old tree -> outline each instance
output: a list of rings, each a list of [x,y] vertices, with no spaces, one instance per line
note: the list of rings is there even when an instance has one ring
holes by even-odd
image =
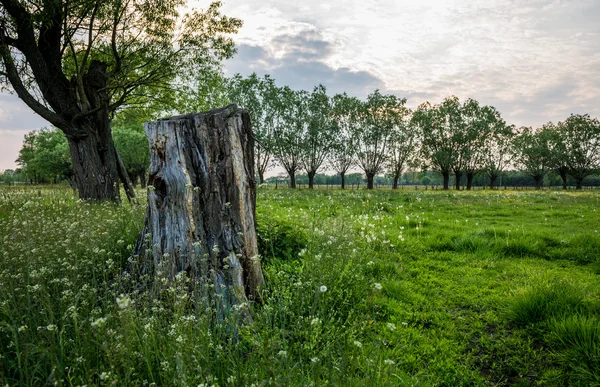
[[[158,111],[174,98],[175,82],[185,85],[192,80],[191,74],[218,68],[220,61],[234,53],[233,41],[225,34],[234,33],[241,25],[241,20],[220,15],[220,2],[212,3],[207,9],[200,11],[193,10],[183,15],[178,12],[185,3],[181,0],[85,0],[81,1],[55,0],[0,0],[0,85],[15,93],[36,113],[63,131],[68,140],[75,180],[81,199],[104,200],[119,200],[119,181],[123,182],[129,196],[133,195],[127,172],[113,143],[110,124],[112,115],[127,106],[152,106]]]

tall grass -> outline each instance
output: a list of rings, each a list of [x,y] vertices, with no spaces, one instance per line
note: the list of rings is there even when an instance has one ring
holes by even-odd
[[[122,274],[143,221],[144,206],[82,203],[62,189],[0,191],[0,384],[31,386],[122,385],[234,386],[285,385],[494,385],[557,381],[562,384],[581,378],[596,381],[597,331],[592,330],[598,316],[595,306],[600,293],[597,276],[588,262],[594,261],[592,247],[599,242],[596,193],[479,192],[473,193],[261,190],[258,197],[258,234],[266,281],[262,304],[243,305],[224,320],[215,319],[215,306],[207,303],[204,287],[181,274],[175,282],[158,280],[150,290],[130,285],[131,278]]]

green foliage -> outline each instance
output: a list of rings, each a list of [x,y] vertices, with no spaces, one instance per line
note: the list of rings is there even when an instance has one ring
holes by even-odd
[[[278,91],[273,79],[267,76],[261,79],[254,73],[245,79],[238,74],[229,80],[227,86],[227,93],[229,100],[236,104],[240,107],[248,110],[251,118],[252,127],[255,139],[255,164],[260,180],[260,184],[264,183],[264,174],[269,168],[273,166],[274,128],[277,111],[277,99]]]
[[[235,51],[231,34],[237,32],[242,23],[239,19],[226,17],[220,13],[221,2],[215,1],[203,10],[192,8],[182,15],[183,0],[127,1],[86,1],[82,3],[69,3],[62,7],[29,7],[21,2],[1,15],[9,35],[17,35],[20,16],[15,17],[17,9],[31,13],[32,30],[36,32],[50,30],[51,34],[45,42],[50,46],[55,44],[54,37],[58,36],[63,48],[52,52],[48,62],[59,63],[59,68],[52,68],[62,88],[62,79],[72,80],[76,86],[76,92],[81,93],[87,86],[84,81],[92,59],[107,64],[107,88],[111,98],[109,109],[112,113],[125,105],[133,105],[145,120],[173,109],[177,104],[177,94],[184,94],[197,79],[211,78],[211,82],[200,83],[210,88],[218,88],[220,62],[232,56]],[[26,72],[20,74],[23,83],[41,82],[40,87],[47,81],[38,71]],[[32,60],[31,54],[38,47],[30,47],[34,42],[27,41],[28,46],[16,45],[25,55],[13,55],[14,61]],[[89,105],[84,94],[79,94],[83,105]],[[15,80],[11,79],[12,86],[15,87]],[[86,33],[73,33],[82,30]]]
[[[307,125],[308,103],[308,99],[309,93],[303,90],[295,91],[286,86],[277,90],[276,105],[276,112],[274,116],[273,136],[274,140],[273,145],[273,152],[278,161],[288,173],[292,187],[295,188],[295,174],[301,166],[301,162],[304,151],[303,136]]]
[[[558,155],[562,156],[560,164],[565,166],[567,171],[577,182],[579,187],[585,177],[600,169],[600,121],[587,115],[572,115],[563,122],[558,123],[555,130],[557,135]]]
[[[314,88],[313,92],[308,96],[307,107],[308,105],[307,118],[308,123],[302,136],[303,148],[302,156],[300,161],[302,168],[306,171],[310,178],[314,176],[322,165],[337,140],[337,127],[336,122],[333,118],[333,108],[331,99],[329,98],[325,87],[320,84]]]
[[[391,138],[395,129],[403,125],[403,120],[408,112],[405,107],[406,99],[401,99],[393,95],[384,95],[377,90],[368,96],[366,101],[358,106],[353,114],[354,124],[352,128],[355,148],[355,154],[358,166],[362,169],[367,176],[371,178],[383,169],[387,160]]]
[[[54,128],[42,128],[42,129],[30,132],[25,137],[17,162],[26,176],[35,183],[52,182],[68,179],[72,176],[70,153],[66,138],[63,133]]]
[[[113,137],[116,148],[120,155],[124,165],[134,185],[139,181],[143,185],[145,185],[145,177],[150,161],[148,140],[141,125],[129,126],[115,127],[113,130]]]
[[[341,94],[336,94],[332,99],[332,117],[337,138],[333,144],[329,153],[327,163],[337,174],[345,174],[356,162],[354,151],[356,139],[354,135],[354,127],[356,118],[357,110],[360,105],[360,101],[356,98],[350,97],[345,93]]]
[[[531,175],[536,180],[536,184],[540,187],[543,178],[549,170],[554,164],[555,157],[552,151],[552,141],[554,137],[552,123],[544,126],[541,130],[536,131],[531,128],[525,127],[520,128],[520,131],[515,138],[513,143],[513,147],[515,161]]]

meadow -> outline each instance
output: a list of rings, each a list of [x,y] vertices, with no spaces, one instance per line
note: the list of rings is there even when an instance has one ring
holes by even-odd
[[[409,386],[600,385],[600,191],[464,191],[318,190],[259,189],[257,211],[259,242],[266,279],[262,305],[248,305],[251,318],[232,331],[231,324],[213,321],[189,289],[189,279],[180,275],[175,283],[158,283],[150,290],[127,290],[128,275],[123,272],[143,222],[145,205],[90,204],[74,198],[71,190],[60,188],[0,189],[0,385],[114,386],[323,386]]]

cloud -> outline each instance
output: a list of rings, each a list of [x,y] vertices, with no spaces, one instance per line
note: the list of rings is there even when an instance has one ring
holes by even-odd
[[[226,4],[226,13],[243,18],[245,25],[236,39],[240,46],[240,54],[230,69],[245,74],[252,72],[269,73],[281,84],[308,89],[319,82],[331,84],[330,91],[345,91],[362,97],[376,88],[408,98],[409,106],[414,107],[426,100],[436,103],[452,93],[463,99],[471,97],[485,104],[496,106],[510,123],[535,126],[565,118],[572,112],[587,112],[594,116],[600,116],[600,43],[600,3],[596,0],[497,0],[489,3],[476,0],[365,0],[360,2],[343,0],[290,2],[248,0],[243,6]],[[260,53],[260,59],[244,61],[249,50]]]
[[[384,83],[374,75],[366,71],[356,70],[346,67],[335,68],[326,62],[329,56],[333,54],[335,44],[327,39],[314,28],[303,28],[291,28],[279,35],[274,36],[266,46],[261,46],[241,43],[238,47],[238,53],[234,58],[226,62],[225,69],[227,76],[239,73],[246,76],[254,72],[260,75],[269,74],[282,86],[287,85],[294,89],[301,89],[310,90],[320,83],[326,86],[330,94],[346,92],[363,98],[375,89],[385,87]]]
[[[243,19],[245,25],[235,37],[240,52],[225,66],[227,74],[271,74],[280,85],[310,90],[319,83],[326,85],[330,94],[344,92],[363,98],[375,89],[408,98],[408,105],[414,107],[427,100],[436,103],[452,93],[464,100],[470,97],[497,108],[510,124],[536,126],[566,118],[571,113],[587,113],[600,118],[600,22],[600,2],[596,0],[351,0],[307,0],[292,2],[272,0],[225,1],[223,13]],[[8,143],[7,130],[26,131],[48,125],[14,97],[0,94],[0,143]]]

